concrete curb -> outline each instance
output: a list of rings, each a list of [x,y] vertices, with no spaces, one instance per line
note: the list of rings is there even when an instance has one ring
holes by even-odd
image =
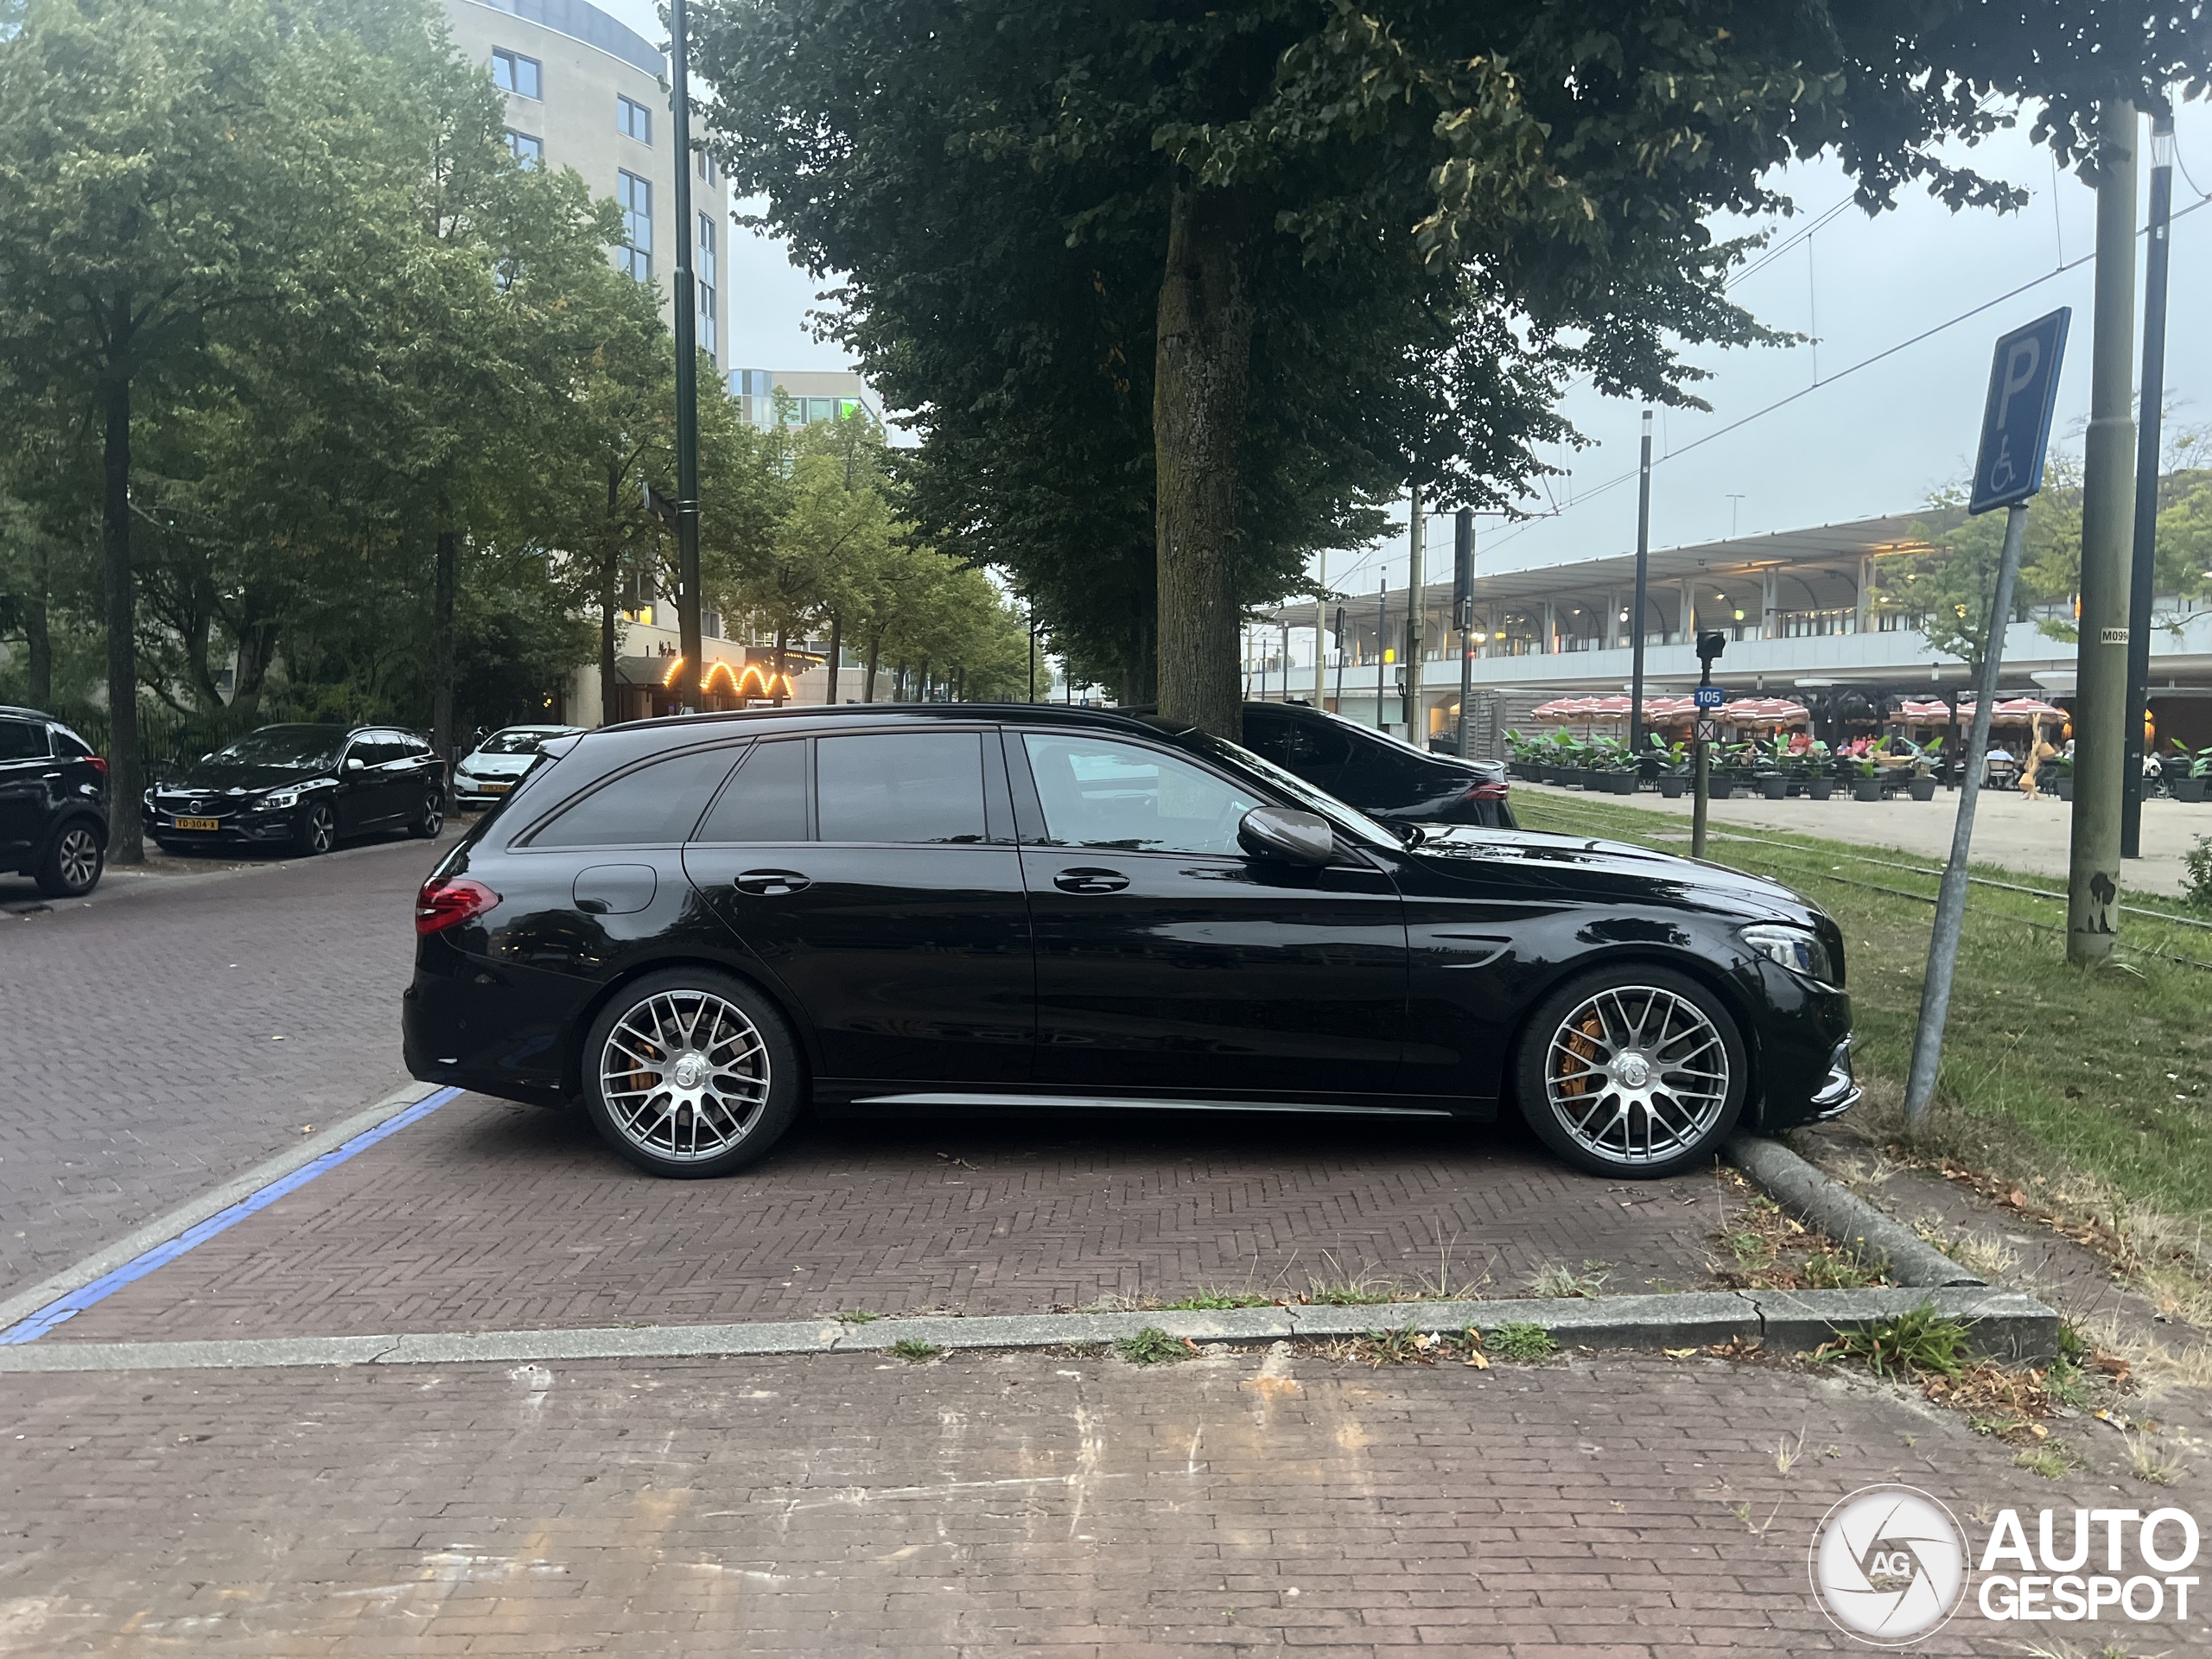
[[[1149,1327],[1197,1341],[1240,1344],[1357,1336],[1381,1329],[1454,1333],[1473,1326],[1489,1335],[1505,1324],[1541,1325],[1560,1346],[1601,1348],[1701,1347],[1741,1340],[1787,1354],[1814,1347],[1841,1328],[1894,1319],[1925,1303],[1967,1325],[1974,1352],[2013,1362],[2048,1359],[2058,1352],[2058,1314],[2027,1296],[1983,1287],[1796,1292],[1695,1293],[1603,1299],[1395,1303],[1356,1306],[1281,1306],[1217,1311],[884,1319],[861,1323],[820,1321],[153,1343],[38,1342],[0,1349],[0,1374],[561,1361],[835,1353],[880,1355],[903,1340],[946,1350],[1007,1350],[1092,1345],[1128,1338]]]
[[[378,1125],[435,1092],[437,1085],[415,1082],[229,1179],[200,1196],[152,1220],[50,1277],[0,1301],[0,1331],[101,1278],[146,1252],[180,1236],[185,1231]]]
[[[1724,1147],[1725,1157],[1768,1192],[1785,1211],[1826,1234],[1846,1250],[1872,1265],[1884,1265],[1898,1282],[1908,1287],[1981,1287],[1988,1283],[1921,1240],[1899,1222],[1840,1185],[1779,1141],[1738,1134]]]

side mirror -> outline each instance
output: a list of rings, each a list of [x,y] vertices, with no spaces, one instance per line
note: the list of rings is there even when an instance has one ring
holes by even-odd
[[[1238,842],[1249,855],[1306,867],[1327,865],[1335,853],[1334,832],[1326,820],[1313,812],[1262,805],[1248,812],[1239,823]]]
[[[200,758],[202,763],[211,762],[213,758],[213,753],[210,752],[202,754]]]
[[[344,770],[349,773],[365,770],[365,763],[360,756],[348,756],[344,764]]]

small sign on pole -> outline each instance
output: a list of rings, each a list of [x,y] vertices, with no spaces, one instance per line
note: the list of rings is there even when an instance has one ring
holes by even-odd
[[[1724,688],[1712,685],[1700,685],[1694,689],[1693,696],[1694,706],[1700,710],[1720,709],[1726,701],[1726,693]]]
[[[2041,489],[2050,431],[2071,308],[2062,308],[2001,338],[1997,343],[1968,512],[1974,515],[2026,501]]]
[[[1719,722],[1712,720],[1700,719],[1695,723],[1695,741],[1702,745],[1719,742]]]

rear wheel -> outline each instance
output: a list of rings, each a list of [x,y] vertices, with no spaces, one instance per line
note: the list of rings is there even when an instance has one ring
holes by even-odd
[[[300,852],[309,856],[321,855],[332,850],[335,842],[334,816],[330,806],[318,802],[308,807],[301,815],[296,833],[296,844]]]
[[[96,833],[89,825],[75,822],[66,826],[48,849],[37,871],[35,880],[41,893],[49,897],[74,898],[89,892],[98,884],[104,868],[104,854]]]
[[[594,1021],[583,1050],[583,1103],[603,1139],[637,1166],[665,1178],[702,1178],[728,1173],[756,1161],[785,1134],[796,1115],[802,1086],[797,1050],[774,1007],[748,985],[709,970],[685,969],[652,975],[623,988]]]
[[[1541,1004],[1523,1033],[1515,1073],[1521,1111],[1534,1130],[1560,1156],[1587,1172],[1650,1179],[1675,1173],[1708,1159],[1740,1116],[1748,1079],[1745,1052],[1735,1022],[1716,997],[1688,976],[1664,969],[1633,963],[1578,977]]]

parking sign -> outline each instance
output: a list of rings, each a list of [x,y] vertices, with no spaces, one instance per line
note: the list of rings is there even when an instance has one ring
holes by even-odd
[[[1968,512],[1977,514],[2024,501],[2040,490],[2050,423],[2071,309],[2064,307],[2002,337],[1997,341]]]

